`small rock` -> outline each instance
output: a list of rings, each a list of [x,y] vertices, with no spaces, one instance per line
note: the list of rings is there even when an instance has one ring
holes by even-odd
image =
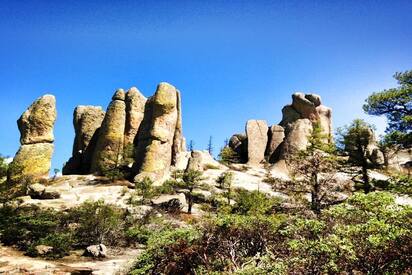
[[[103,258],[107,256],[107,248],[104,244],[100,244],[98,245],[92,245],[87,247],[84,253],[84,256],[86,256],[98,258]]]
[[[44,245],[39,245],[35,247],[35,249],[38,255],[42,256],[52,252],[53,251],[53,247]]]

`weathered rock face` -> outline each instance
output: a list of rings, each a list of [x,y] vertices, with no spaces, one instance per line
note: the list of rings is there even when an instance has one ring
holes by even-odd
[[[76,107],[73,116],[73,123],[75,131],[75,137],[72,156],[68,162],[63,166],[63,174],[87,174],[90,170],[91,161],[96,144],[100,128],[105,115],[105,113],[100,106],[83,106],[81,105]]]
[[[36,100],[22,115],[17,122],[18,126],[21,136],[20,140],[21,144],[49,143],[52,143],[54,140],[53,129],[56,118],[57,117],[55,97],[52,95],[44,95]]]
[[[140,92],[135,86],[129,89],[126,95],[126,121],[125,128],[124,143],[125,147],[131,145],[134,141],[139,129],[141,122],[143,121],[145,105],[147,100]]]
[[[246,132],[248,140],[248,164],[253,165],[258,164],[264,160],[265,151],[268,141],[268,127],[266,121],[262,120],[249,120],[246,124]]]
[[[181,135],[180,100],[179,93],[174,86],[163,82],[158,85],[156,92],[147,102],[145,108],[145,115],[137,137],[137,151],[136,160],[134,168],[138,175],[134,180],[138,180],[143,177],[149,177],[155,180],[161,179],[170,168],[176,155],[183,150],[184,141]]]
[[[22,115],[18,121],[18,125],[21,135],[20,141],[21,145],[12,162],[8,171],[8,182],[13,183],[18,182],[23,176],[38,177],[44,177],[48,176],[50,170],[53,151],[54,147],[53,143],[54,139],[53,130],[54,124],[57,116],[55,96],[50,95],[45,95],[36,100]]]
[[[96,146],[91,163],[91,172],[101,174],[108,170],[115,168],[119,163],[122,157],[123,151],[126,115],[125,93],[121,88],[113,95],[112,101],[109,105],[101,127],[99,133]]]
[[[305,150],[309,142],[308,138],[313,130],[312,122],[308,119],[298,119],[288,127],[288,132],[286,135],[283,145],[284,147],[282,151],[283,156],[291,154],[301,150]]]
[[[269,128],[268,135],[268,142],[265,155],[266,155],[267,161],[272,162],[278,158],[279,150],[280,146],[283,141],[285,136],[284,129],[282,126],[278,125],[273,125]]]

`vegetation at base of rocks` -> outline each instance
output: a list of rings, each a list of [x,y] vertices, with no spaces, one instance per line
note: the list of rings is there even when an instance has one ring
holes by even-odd
[[[36,206],[17,207],[10,204],[6,204],[0,207],[0,241],[6,245],[13,245],[31,256],[42,256],[48,258],[59,258],[67,255],[71,249],[78,248],[84,248],[88,246],[103,243],[107,245],[122,245],[126,243],[126,232],[130,225],[134,223],[125,211],[113,205],[106,204],[102,201],[91,202],[87,201],[77,207],[62,212],[51,209],[42,209]],[[45,255],[39,255],[36,247],[40,245],[53,247]]]
[[[240,163],[241,163],[241,159],[239,155],[230,147],[228,146],[226,146],[222,148],[218,156],[219,161],[223,164]]]
[[[401,72],[395,73],[394,78],[398,81],[399,87],[389,89],[374,93],[367,98],[363,108],[366,113],[377,116],[385,116],[389,124],[386,130],[387,134],[386,139],[390,143],[399,145],[403,147],[408,147],[412,146],[412,71]]]
[[[190,227],[175,229],[168,229],[150,237],[147,242],[147,248],[137,260],[130,274],[297,274],[308,273],[312,274],[339,273],[383,273],[388,272],[398,274],[411,272],[412,228],[410,221],[412,217],[412,207],[396,205],[391,194],[383,192],[373,192],[368,194],[356,194],[344,203],[331,207],[315,218],[302,215],[289,215],[272,213],[260,214],[246,212],[242,214],[221,214],[202,221]]]

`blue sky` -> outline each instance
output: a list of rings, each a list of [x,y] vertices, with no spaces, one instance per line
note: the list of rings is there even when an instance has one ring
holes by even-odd
[[[0,154],[13,156],[20,145],[16,120],[33,100],[45,93],[52,93],[57,97],[58,118],[55,129],[55,152],[52,166],[58,168],[70,157],[74,134],[72,123],[72,113],[75,106],[81,104],[100,105],[106,108],[115,89],[136,86],[148,97],[154,93],[157,83],[167,81],[181,90],[183,99],[183,127],[187,140],[194,140],[196,149],[204,149],[211,134],[217,151],[225,138],[236,132],[242,132],[247,119],[266,119],[271,125],[281,120],[281,107],[291,102],[291,94],[296,91],[315,92],[322,96],[325,105],[332,107],[335,127],[349,123],[352,119],[360,117],[376,124],[380,132],[386,127],[384,119],[371,118],[362,113],[361,105],[370,93],[397,85],[392,76],[394,72],[412,69],[412,1],[147,1],[0,1]]]

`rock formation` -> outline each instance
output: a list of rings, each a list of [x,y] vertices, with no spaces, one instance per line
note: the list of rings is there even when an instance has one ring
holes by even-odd
[[[134,87],[130,88],[126,94],[122,88],[116,91],[105,114],[100,107],[88,106],[78,106],[74,113],[74,126],[76,134],[72,157],[66,164],[63,171],[64,174],[85,174],[90,173],[103,174],[115,168],[129,169],[132,176],[140,173],[144,176],[149,176],[155,179],[161,179],[173,164],[181,169],[186,167],[189,156],[187,155],[185,142],[182,131],[180,92],[174,87],[166,83],[160,83],[154,96],[147,99]]]
[[[246,129],[246,135],[242,134],[236,134],[231,137],[228,146],[238,154],[241,161],[246,162],[250,165],[256,165],[265,159],[270,163],[275,163],[286,159],[290,154],[306,148],[314,123],[319,123],[326,142],[332,142],[331,109],[323,105],[320,96],[315,94],[310,94],[296,93],[292,95],[292,104],[285,106],[282,110],[282,121],[277,125],[273,125],[268,128],[265,121],[260,121],[252,120],[247,122]]]
[[[322,104],[320,96],[315,94],[310,94],[296,93],[292,95],[292,105],[286,105],[282,110],[282,120],[280,124],[285,130],[285,139],[282,145],[279,159],[286,159],[288,155],[300,150],[304,150],[308,144],[308,140],[313,128],[313,123],[319,123],[322,130],[322,133],[325,137],[325,142],[331,142],[332,140],[331,109],[323,105]]]
[[[125,130],[126,116],[126,112],[125,93],[123,89],[118,89],[113,96],[108,108],[100,129],[95,150],[92,158],[90,171],[93,173],[103,173],[118,166],[119,166],[123,154]]]
[[[80,105],[75,108],[73,116],[73,123],[75,131],[75,138],[73,148],[72,156],[68,162],[63,166],[63,174],[85,174],[89,173],[91,161],[94,151],[99,133],[100,128],[105,115],[105,113],[100,106],[84,106]]]
[[[43,177],[48,176],[51,165],[51,160],[54,148],[53,142],[54,140],[53,128],[57,116],[55,96],[51,95],[44,95],[36,100],[22,115],[17,122],[21,136],[20,141],[21,145],[11,164],[8,173],[8,182],[16,182],[23,176]]]
[[[183,151],[184,141],[181,132],[180,98],[179,91],[173,86],[164,82],[158,85],[156,92],[146,103],[144,119],[140,128],[137,138],[136,160],[135,161],[134,169],[138,174],[136,180],[146,176],[156,180],[161,179],[168,171],[170,167],[177,158],[178,154]]]
[[[124,141],[124,148],[133,144],[141,123],[143,121],[145,106],[147,99],[140,92],[135,86],[129,89],[126,95],[126,119]]]
[[[264,159],[265,151],[267,146],[268,138],[268,127],[266,121],[262,120],[249,120],[246,124],[246,134],[248,138],[247,153],[248,151],[248,164],[253,165],[261,163]]]
[[[269,127],[268,134],[268,142],[265,154],[267,161],[272,162],[274,162],[279,156],[279,146],[283,141],[285,136],[284,129],[282,126],[278,125],[271,125],[273,126]]]

